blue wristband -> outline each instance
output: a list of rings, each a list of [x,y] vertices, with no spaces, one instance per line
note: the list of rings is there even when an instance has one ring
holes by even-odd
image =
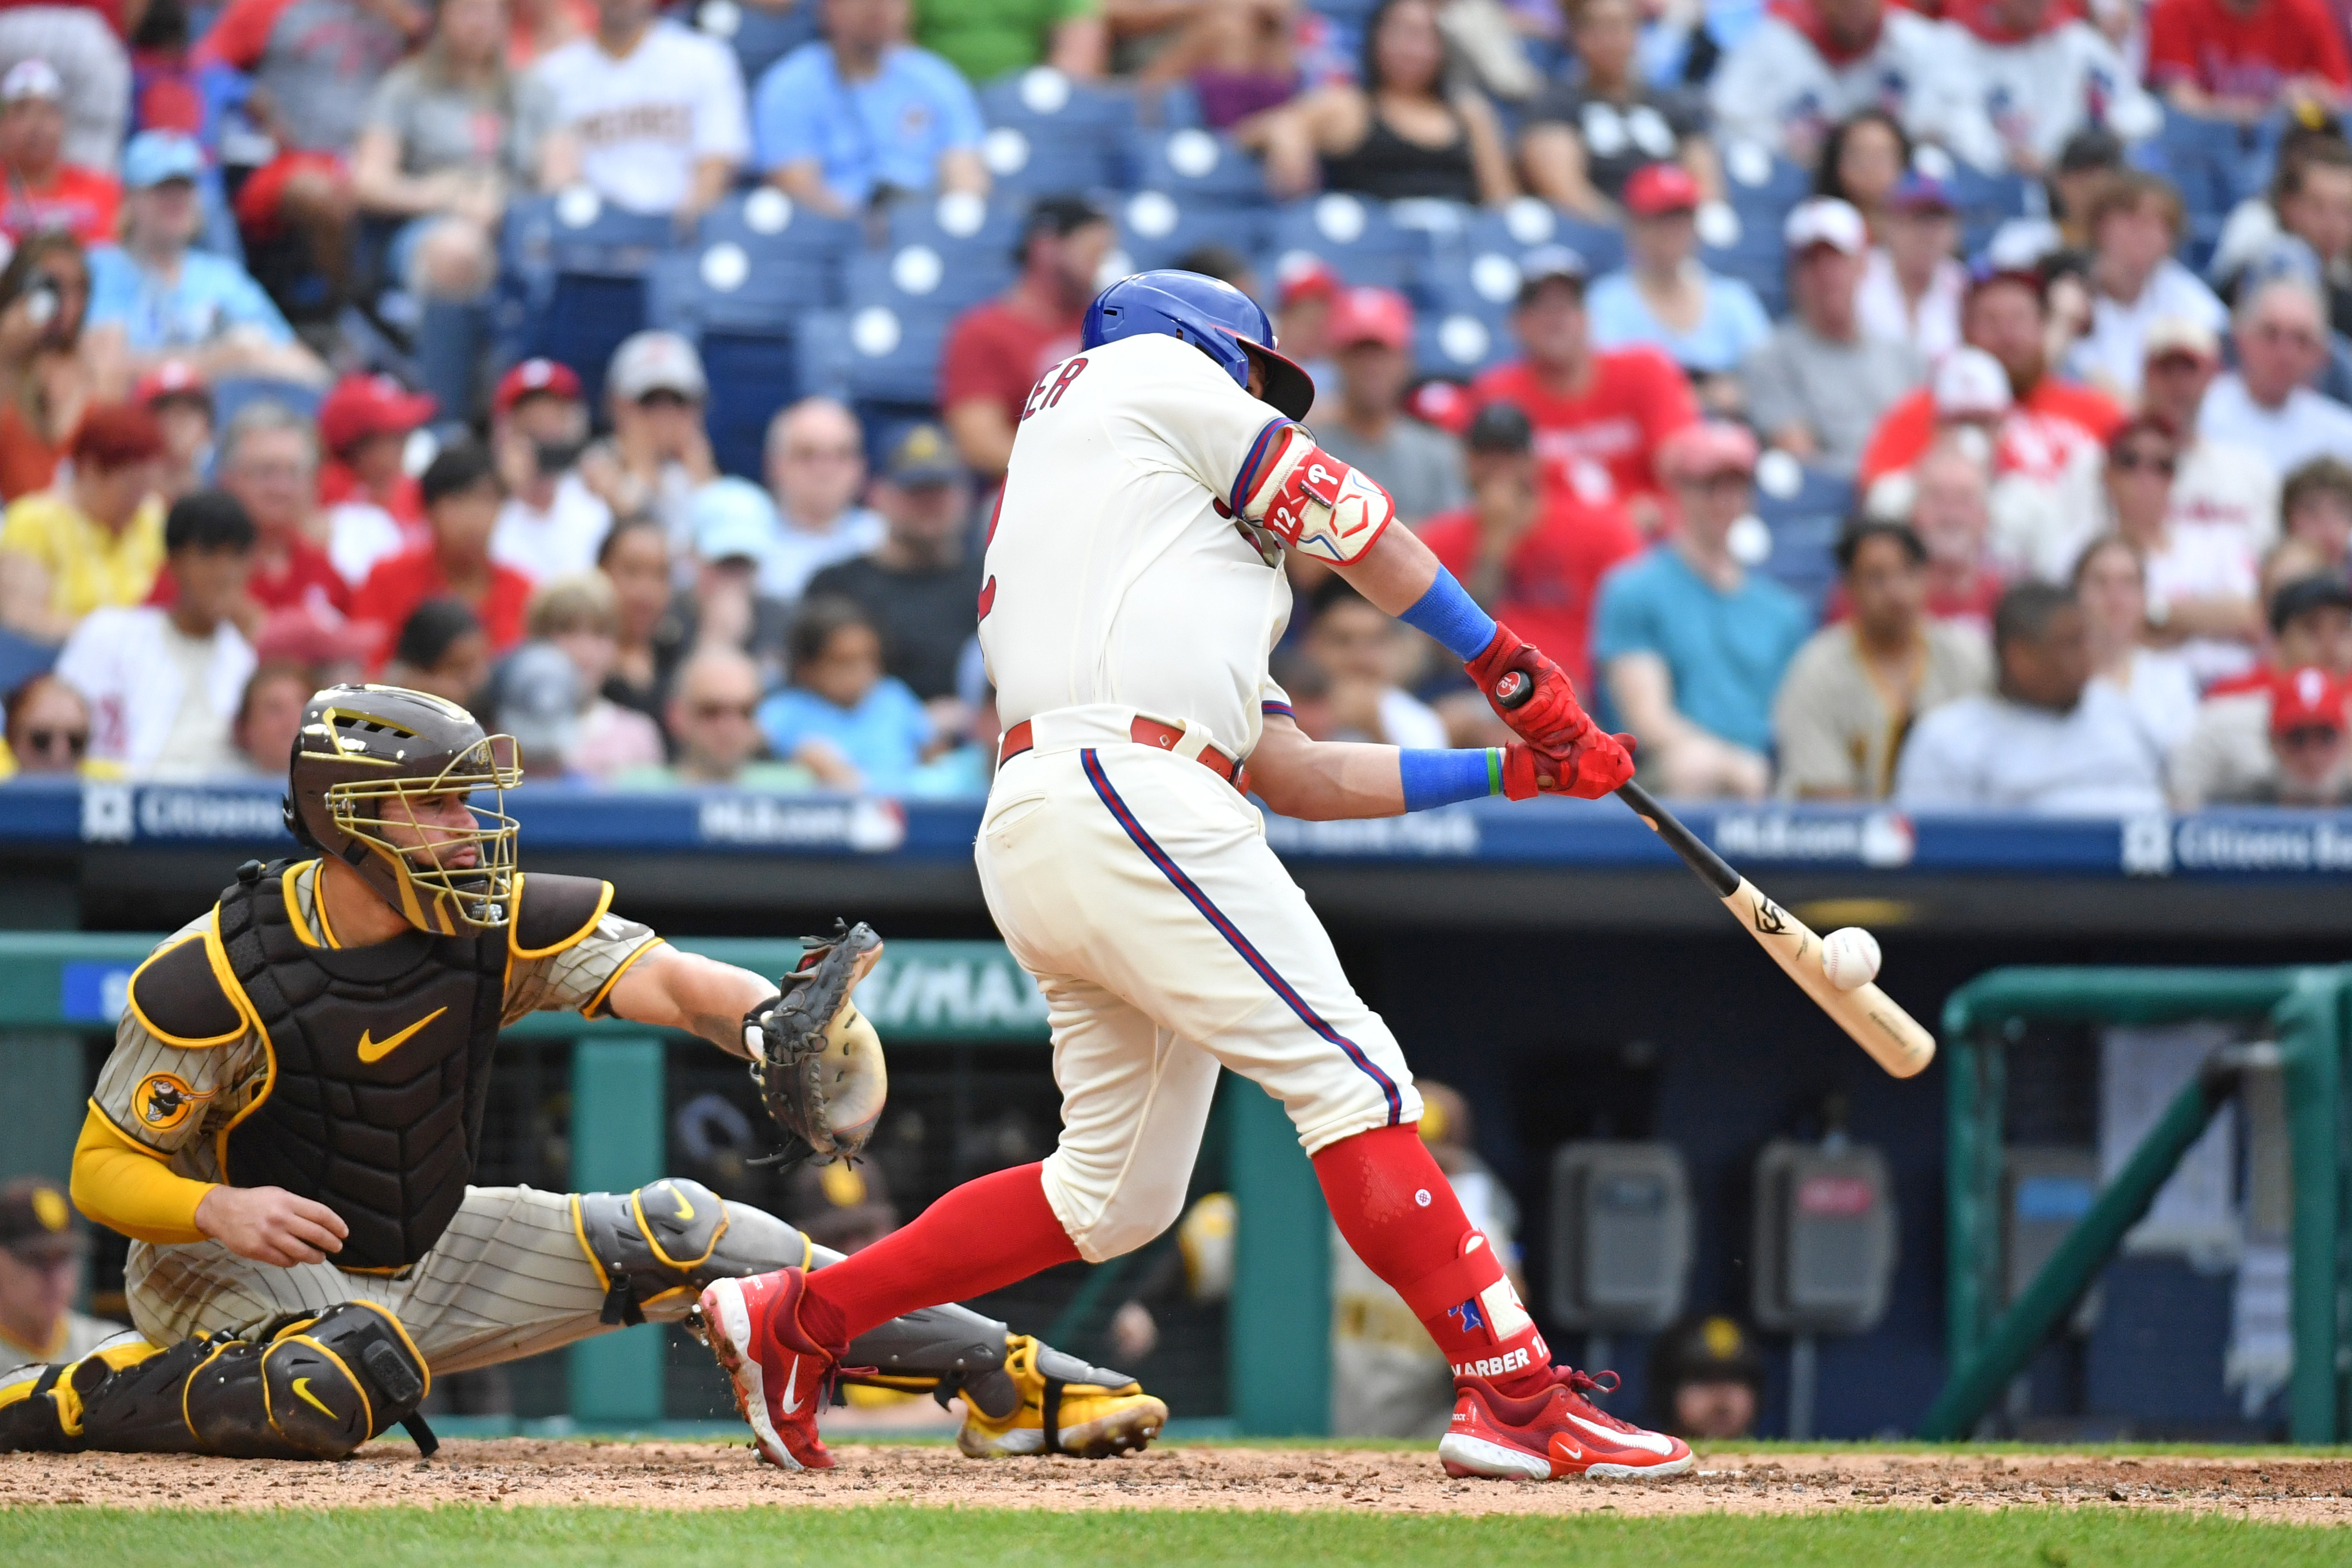
[[[1456,802],[1482,798],[1501,793],[1502,751],[1490,749],[1402,749],[1399,753],[1401,777],[1406,810],[1413,812]]]
[[[1496,629],[1496,620],[1478,605],[1450,571],[1441,565],[1431,587],[1398,618],[1432,637],[1466,664],[1476,658],[1493,641]]]

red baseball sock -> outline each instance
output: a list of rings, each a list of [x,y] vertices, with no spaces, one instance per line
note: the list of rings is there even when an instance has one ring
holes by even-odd
[[[902,1228],[837,1263],[811,1272],[799,1311],[802,1328],[820,1343],[839,1344],[910,1310],[982,1295],[1080,1256],[1045,1197],[1039,1163],[1033,1163],[980,1177],[950,1191]]]
[[[1376,1129],[1328,1145],[1312,1158],[1319,1182],[1339,1231],[1365,1265],[1400,1292],[1459,1374],[1486,1376],[1505,1394],[1516,1397],[1538,1392],[1549,1384],[1549,1352],[1506,1277],[1504,1266],[1484,1237],[1471,1226],[1450,1184],[1412,1125]]]

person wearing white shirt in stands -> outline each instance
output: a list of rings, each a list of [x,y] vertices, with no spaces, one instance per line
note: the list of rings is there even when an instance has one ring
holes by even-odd
[[[672,215],[683,229],[724,195],[751,147],[744,87],[735,58],[722,43],[657,16],[655,0],[597,0],[597,31],[553,50],[534,68],[553,99],[555,131],[542,152],[542,181],[550,186],[583,182],[604,199],[632,212]]]
[[[576,467],[591,429],[579,376],[568,366],[545,358],[531,358],[512,366],[498,383],[492,400],[491,445],[507,496],[499,513],[490,545],[491,558],[543,583],[594,570],[598,549],[612,523],[612,509],[584,483]]]
[[[1969,281],[1967,268],[1956,258],[1961,236],[1956,203],[1942,180],[1909,172],[1891,190],[1882,207],[1882,241],[1868,257],[1854,306],[1865,334],[1909,343],[1932,368],[1961,342],[1960,313]]]
[[[2235,442],[2261,451],[2277,473],[2287,473],[2315,457],[2328,456],[2352,460],[2352,410],[2311,389],[2307,383],[2328,360],[2329,340],[2324,304],[2313,285],[2300,277],[2283,274],[2253,287],[2238,302],[2233,328],[2240,368],[2215,380],[2203,399],[2198,427],[2201,437]]]
[[[87,700],[92,714],[89,757],[120,764],[134,774],[187,778],[242,772],[231,731],[256,654],[230,616],[243,599],[257,535],[244,507],[224,491],[199,491],[174,503],[165,521],[166,573],[177,587],[173,605],[103,607],[85,616],[59,655],[56,673]]]
[[[782,522],[777,539],[761,560],[758,589],[763,595],[789,604],[802,597],[810,578],[827,566],[866,554],[881,544],[887,530],[881,515],[859,502],[867,473],[861,427],[850,410],[834,398],[813,395],[776,413],[764,439],[769,487]]]
[[[1770,147],[1810,169],[1830,128],[1863,107],[1886,107],[1916,139],[1985,142],[1990,131],[1957,132],[1950,121],[1967,108],[1957,95],[1953,40],[1946,26],[1882,0],[1790,0],[1772,5],[1764,18],[1728,51],[1712,78],[1708,91],[1719,142],[1748,141]]]
[[[2143,639],[2147,608],[2145,565],[2137,548],[2117,534],[2101,536],[2084,550],[2073,573],[2073,587],[2083,612],[2093,671],[2091,685],[2109,687],[2124,697],[2137,725],[2159,756],[2168,759],[2192,730],[2198,714],[2199,684],[2179,652],[2148,647]]]
[[[2214,329],[2180,318],[2160,318],[2150,324],[2145,337],[2141,409],[2179,435],[2181,445],[2171,500],[2173,520],[2185,523],[2228,526],[2237,531],[2258,559],[2281,532],[2280,501],[2281,474],[2259,450],[2240,442],[2218,437],[2200,428],[2200,413],[2207,393],[2221,371],[2221,343]]]
[[[2227,321],[2226,309],[2207,285],[2173,256],[2186,219],[2180,196],[2169,183],[2151,174],[2128,170],[2113,174],[2092,201],[2084,222],[2093,247],[2087,279],[2092,297],[2092,320],[2065,359],[2067,372],[2129,403],[2140,393],[2148,331],[2158,320],[2180,319],[2218,331]]]
[[[2164,809],[2160,759],[2120,692],[2092,681],[2091,650],[2082,611],[2070,589],[2027,582],[2010,589],[1996,614],[1994,632],[1999,689],[1994,694],[1964,697],[1928,712],[1914,727],[1898,764],[1893,802],[1906,812],[1997,810],[2114,816]]]
[[[2159,130],[2164,112],[2113,44],[2088,22],[2065,15],[2054,0],[1987,0],[1943,26],[1959,98],[1947,142],[1952,152],[1987,173],[2015,172],[2037,177],[2046,171],[2076,132],[2096,125],[2132,143]]]

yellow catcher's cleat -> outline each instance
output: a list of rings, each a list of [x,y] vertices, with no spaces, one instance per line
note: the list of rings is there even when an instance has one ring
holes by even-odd
[[[1019,1404],[1003,1418],[990,1418],[967,1397],[967,1415],[957,1439],[963,1454],[977,1458],[1060,1453],[1093,1459],[1142,1450],[1160,1432],[1168,1417],[1167,1406],[1130,1379],[1117,1384],[1078,1381],[1080,1375],[1116,1376],[1041,1345],[1032,1335],[1009,1336],[1004,1368],[1019,1391]]]

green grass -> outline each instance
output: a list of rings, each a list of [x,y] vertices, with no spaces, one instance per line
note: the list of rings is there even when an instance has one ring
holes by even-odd
[[[586,1568],[624,1563],[674,1568],[774,1568],[781,1564],[887,1564],[889,1568],[1042,1568],[1125,1563],[1152,1568],[1265,1568],[1326,1563],[1349,1565],[1648,1568],[1687,1563],[1712,1568],[1767,1568],[1892,1563],[1912,1568],[1990,1564],[2038,1568],[2284,1568],[2345,1563],[2352,1532],[2113,1510],[1879,1510],[1801,1518],[1714,1516],[1668,1519],[1420,1517],[1339,1513],[1124,1511],[1089,1514],[890,1507],[670,1512],[630,1510],[436,1508],[251,1513],[79,1509],[0,1510],[0,1560],[14,1568],[91,1568],[100,1563],[168,1563],[173,1568],[312,1568],[339,1562],[383,1568],[481,1563],[499,1568]]]

